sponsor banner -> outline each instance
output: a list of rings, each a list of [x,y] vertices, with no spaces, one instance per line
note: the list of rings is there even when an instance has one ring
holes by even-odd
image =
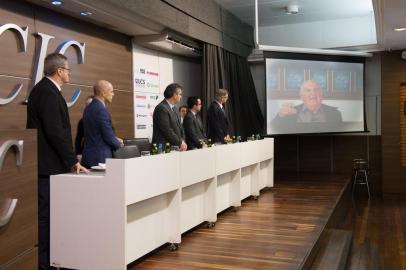
[[[157,52],[156,52],[135,46],[133,48],[133,83],[135,92],[154,93],[160,93],[160,88],[159,57]]]
[[[163,100],[163,95],[158,94],[144,93],[135,92],[134,97],[134,116],[135,126],[135,137],[141,138],[143,137],[147,137],[151,140],[152,139],[153,123],[153,112],[157,104]]]

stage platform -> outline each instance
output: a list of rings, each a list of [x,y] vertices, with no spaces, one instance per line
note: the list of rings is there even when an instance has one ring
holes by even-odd
[[[263,269],[310,269],[320,248],[322,236],[326,234],[327,228],[334,228],[336,224],[340,223],[346,212],[345,206],[349,192],[350,175],[314,174],[304,174],[300,175],[275,175],[275,186],[269,190],[263,190],[258,199],[248,198],[242,202],[242,206],[237,209],[230,208],[220,214],[214,228],[207,228],[206,224],[202,224],[186,233],[182,238],[182,242],[178,250],[172,251],[165,247],[158,249],[132,264],[127,268],[131,270],[141,270],[145,269],[164,270],[231,269],[235,270],[250,269],[254,270]]]

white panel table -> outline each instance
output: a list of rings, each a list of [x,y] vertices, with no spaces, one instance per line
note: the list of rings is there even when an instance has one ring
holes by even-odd
[[[107,170],[105,175],[86,175],[64,174],[51,177],[51,264],[67,268],[80,269],[125,269],[126,265],[165,243],[180,243],[179,219],[180,213],[179,172],[178,168],[179,160],[179,153],[169,154],[123,160],[108,159],[106,164]]]
[[[238,143],[234,144],[224,145],[219,145],[215,146],[216,150],[216,158],[215,156],[216,164],[217,184],[216,199],[216,212],[218,213],[226,209],[231,206],[237,207],[241,206],[240,194],[241,164],[241,147],[242,143]]]
[[[217,183],[215,167],[215,147],[189,151],[180,153],[180,167],[181,189],[181,196],[182,200],[181,205],[181,231],[182,233],[196,226],[205,221],[212,223],[217,220],[217,213],[215,208],[216,204],[216,191]]]
[[[241,206],[241,200],[251,195],[258,196],[261,188],[273,186],[273,138],[264,140],[217,146],[210,148],[123,160],[117,159],[107,159],[106,173],[92,173],[88,175],[64,174],[51,177],[51,262],[53,266],[77,269],[125,269],[128,264],[166,243],[180,243],[182,233],[206,221],[214,224],[218,213],[231,206]]]
[[[250,141],[241,144],[241,176],[240,195],[240,199],[242,200],[250,196],[254,196],[256,198],[259,194],[259,172],[260,150],[260,146],[262,143],[262,141]]]
[[[262,190],[264,188],[268,188],[273,187],[274,183],[274,139],[272,138],[264,138],[266,139],[260,141],[259,154],[260,152],[260,164],[259,175],[260,173],[259,182],[259,190]]]

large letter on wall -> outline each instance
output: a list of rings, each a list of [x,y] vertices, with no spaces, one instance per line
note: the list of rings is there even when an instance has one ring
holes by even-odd
[[[67,41],[63,43],[62,43],[60,47],[58,48],[56,52],[63,54],[64,54],[69,47],[72,46],[75,48],[78,55],[78,64],[83,64],[84,62],[85,48],[85,43],[80,43],[76,41]],[[70,107],[74,105],[80,96],[81,92],[81,90],[80,89],[76,89],[69,102],[67,102],[67,106]]]
[[[5,159],[6,155],[10,148],[15,148],[16,150],[17,166],[22,166],[23,150],[23,140],[16,141],[18,140],[8,140],[2,144],[0,148],[0,172],[2,169],[3,163]],[[18,199],[4,198],[0,198],[0,228],[8,224],[14,212]]]
[[[18,40],[18,46],[20,51],[22,52],[26,52],[27,46],[28,31],[28,27],[26,27],[22,28],[14,24],[5,24],[1,26],[0,27],[0,36],[5,30],[10,30],[17,34]],[[18,95],[24,85],[21,83],[16,85],[16,86],[9,94],[6,98],[0,98],[0,106],[5,105],[12,102]]]
[[[25,99],[25,103],[28,103],[28,99],[31,89],[41,80],[43,76],[44,62],[45,59],[48,46],[50,40],[54,38],[55,37],[46,34],[40,33],[35,34],[39,37],[39,46],[37,47],[36,54],[36,58],[34,62],[34,70],[33,77],[34,79],[30,88],[27,92],[26,98]]]

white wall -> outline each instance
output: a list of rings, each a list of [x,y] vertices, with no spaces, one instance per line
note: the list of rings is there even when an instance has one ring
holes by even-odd
[[[370,15],[359,17],[325,21],[319,21],[296,24],[291,24],[263,27],[259,27],[259,43],[263,45],[281,46],[311,48],[330,48],[365,45],[377,43],[374,18],[372,12]]]

